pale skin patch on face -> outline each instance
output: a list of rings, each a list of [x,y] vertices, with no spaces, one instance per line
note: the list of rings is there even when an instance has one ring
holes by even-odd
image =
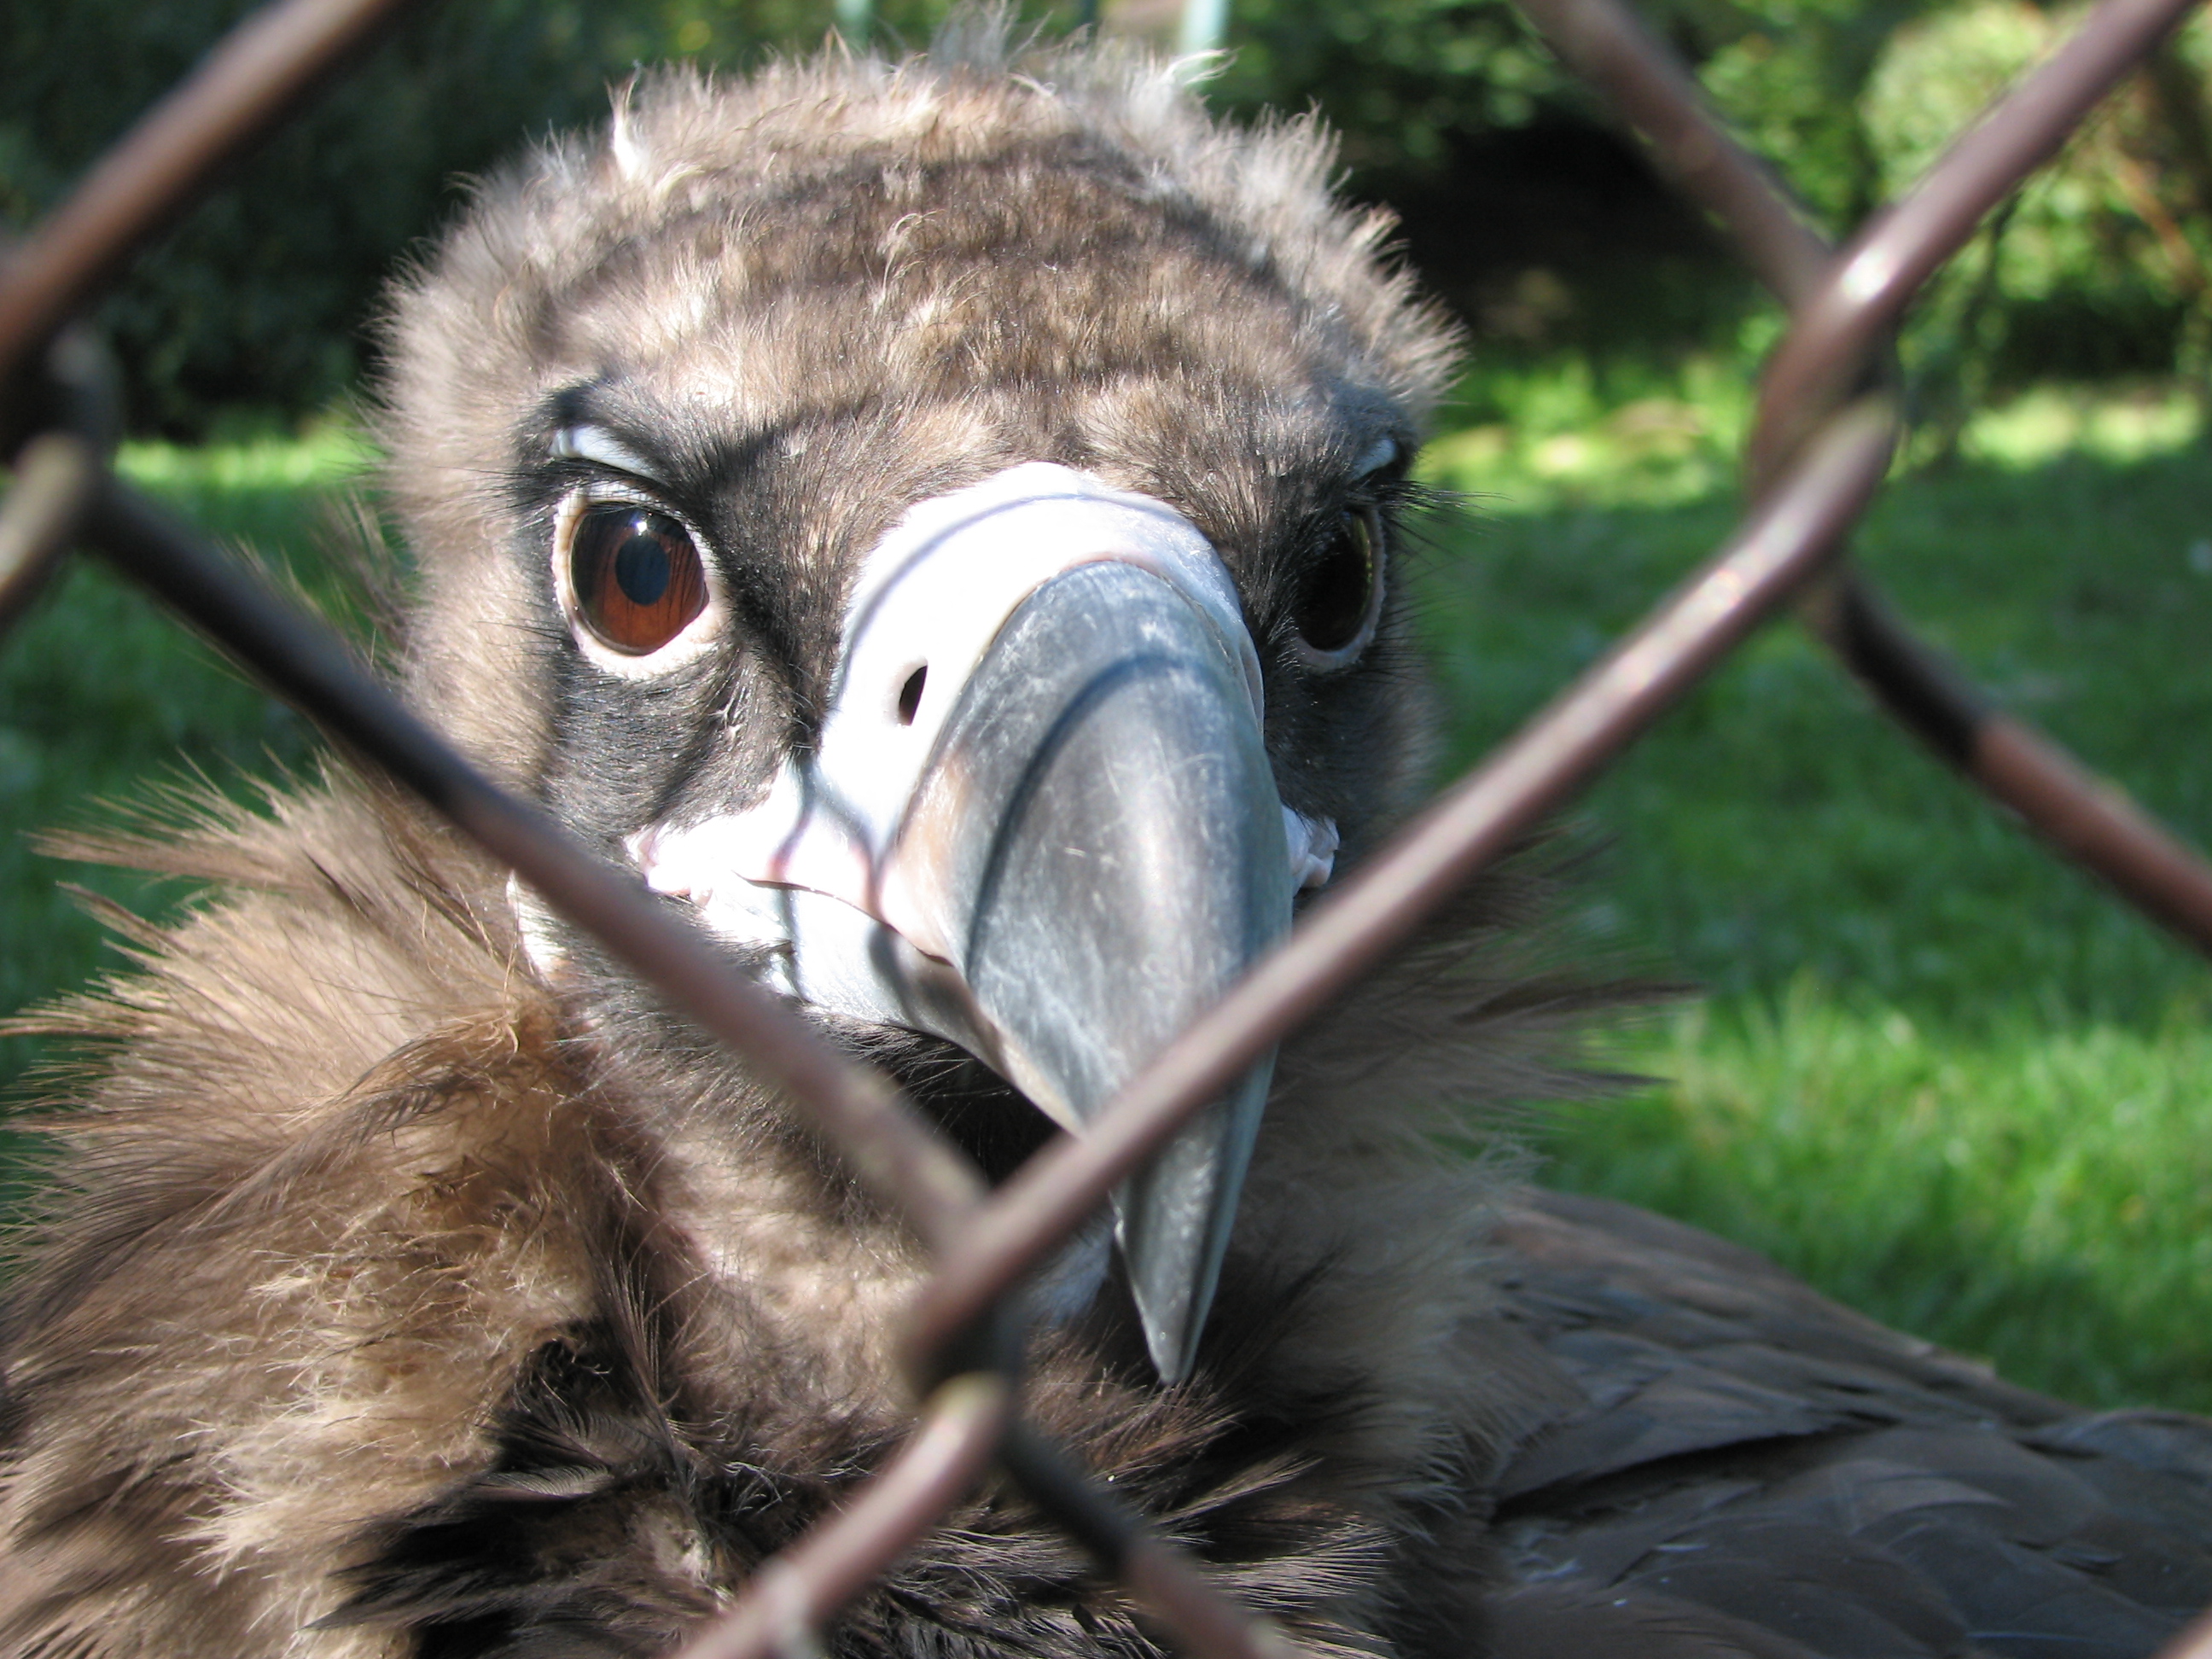
[[[585,424],[562,428],[556,433],[548,449],[555,459],[584,460],[665,487],[666,483],[652,465],[608,430],[595,425]]]

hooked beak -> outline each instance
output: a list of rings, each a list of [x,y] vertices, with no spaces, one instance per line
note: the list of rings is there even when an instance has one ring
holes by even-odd
[[[788,763],[767,799],[745,811],[689,826],[655,824],[630,848],[652,886],[689,897],[726,937],[775,945],[782,989],[826,1010],[932,1032],[975,1054],[1061,1127],[1079,1134],[1133,1075],[1229,988],[1288,926],[1296,887],[1325,873],[1334,833],[1284,809],[1263,748],[1257,660],[1224,568],[1194,527],[1160,503],[1112,491],[1066,468],[1032,463],[915,509],[868,558],[848,613],[839,680],[817,749]],[[1271,1054],[1164,1146],[1115,1196],[1115,1229],[1155,1368],[1169,1382],[1188,1374],[1222,1262],[1273,1069]]]

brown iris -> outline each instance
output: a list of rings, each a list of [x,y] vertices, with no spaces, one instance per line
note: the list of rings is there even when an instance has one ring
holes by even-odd
[[[610,503],[586,507],[575,523],[569,555],[569,574],[579,619],[601,642],[615,651],[630,654],[651,653],[671,641],[705,610],[708,596],[704,567],[690,532],[669,515],[632,504]]]

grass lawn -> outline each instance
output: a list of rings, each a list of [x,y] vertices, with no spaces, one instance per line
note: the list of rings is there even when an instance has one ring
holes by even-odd
[[[1620,1062],[1667,1082],[1560,1116],[1543,1135],[1556,1180],[1665,1208],[1765,1249],[1875,1315],[1995,1361],[2016,1378],[2090,1401],[2212,1407],[2212,1143],[2195,1122],[2212,1081],[2212,973],[2034,848],[1886,724],[1787,624],[1764,634],[1582,803],[1577,819],[1603,844],[1579,921],[1615,955],[1708,987],[1705,999],[1651,1018],[1618,1043]],[[2212,711],[2212,482],[2188,407],[2170,398],[2043,395],[1978,426],[1957,469],[1899,482],[1858,545],[1908,611],[1984,680],[2201,842],[2212,842],[2212,766],[2199,756]],[[1607,386],[1578,370],[1543,371],[1477,388],[1426,465],[1432,480],[1476,498],[1431,527],[1416,578],[1460,766],[1509,731],[1724,534],[1743,386],[1719,368],[1692,367],[1665,380]],[[306,733],[90,567],[76,568],[0,656],[0,794],[11,827],[54,823],[186,757],[215,774],[301,759]],[[130,453],[128,470],[220,531],[295,553],[311,544],[319,501],[359,460],[341,438]],[[0,842],[0,1006],[17,1006],[118,960],[53,888],[64,869]],[[88,884],[143,900],[126,878],[94,872]],[[0,1046],[0,1075],[20,1072],[28,1049]]]
[[[1995,1363],[2017,1379],[2095,1402],[2212,1407],[2212,978],[2204,963],[2049,857],[1891,726],[1791,624],[1761,634],[1581,803],[1580,817],[1610,847],[1592,881],[1591,927],[1632,959],[1690,975],[1711,995],[1629,1036],[1624,1062],[1665,1084],[1564,1115],[1547,1137],[1554,1181],[1662,1208],[1766,1251],[1855,1306]],[[2212,844],[2212,471],[2187,405],[2157,395],[2088,400],[2045,393],[1983,422],[1956,469],[1899,479],[1880,501],[1855,545],[1902,608],[1994,690],[2124,785],[2200,847]],[[1451,720],[1451,762],[1464,765],[1510,729],[1724,535],[1742,390],[1689,374],[1674,388],[1626,387],[1609,400],[1574,372],[1506,392],[1524,418],[1446,437],[1427,462],[1432,478],[1481,497],[1432,550],[1421,589]]]

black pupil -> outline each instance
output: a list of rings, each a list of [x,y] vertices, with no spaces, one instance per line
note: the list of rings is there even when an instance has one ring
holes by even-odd
[[[614,574],[616,583],[627,600],[641,607],[654,605],[665,594],[672,576],[672,562],[665,542],[648,529],[649,520],[641,516],[631,521],[630,532],[614,554]]]
[[[1365,525],[1348,523],[1325,559],[1310,573],[1297,607],[1296,623],[1300,635],[1310,647],[1323,653],[1341,649],[1354,641],[1364,621],[1373,575]]]

